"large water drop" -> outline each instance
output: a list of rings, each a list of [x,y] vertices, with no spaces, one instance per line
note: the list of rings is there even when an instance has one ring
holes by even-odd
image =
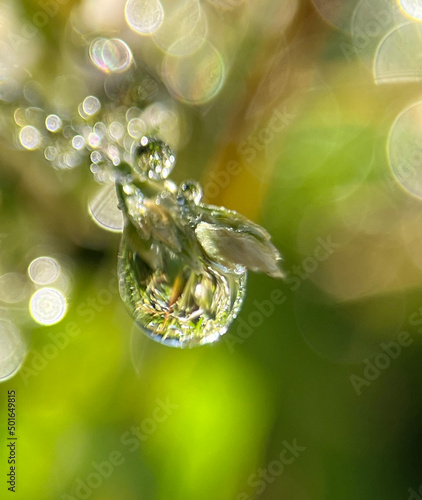
[[[135,172],[120,166],[120,171],[116,175],[119,206],[124,216],[124,229],[120,250],[118,266],[121,296],[139,327],[153,339],[172,346],[181,347],[200,345],[214,342],[225,333],[241,308],[246,288],[246,269],[265,272],[273,277],[282,277],[278,265],[281,258],[265,230],[235,212],[219,207],[202,203],[202,189],[199,183],[191,180],[181,183],[179,187],[166,180],[169,157],[172,169],[175,162],[175,155],[168,146],[158,139],[143,137],[135,151]]]

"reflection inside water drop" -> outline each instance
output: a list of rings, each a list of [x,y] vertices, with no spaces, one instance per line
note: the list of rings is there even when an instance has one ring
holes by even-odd
[[[422,2],[419,0],[398,0],[399,5],[400,5],[404,12],[412,18],[416,20],[422,20]]]

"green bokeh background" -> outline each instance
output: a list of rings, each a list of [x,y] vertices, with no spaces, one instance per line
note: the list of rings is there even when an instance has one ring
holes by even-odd
[[[0,311],[12,318],[26,337],[30,349],[19,374],[0,385],[0,442],[1,497],[37,500],[88,498],[95,500],[271,500],[406,499],[422,485],[421,454],[422,441],[421,360],[422,274],[421,201],[401,188],[391,171],[387,151],[388,134],[397,114],[420,97],[420,83],[375,84],[371,71],[360,57],[341,50],[351,37],[324,22],[310,1],[298,1],[295,15],[289,23],[289,2],[265,1],[260,8],[252,4],[252,16],[224,10],[215,38],[230,61],[224,86],[214,98],[198,107],[172,99],[182,117],[184,139],[180,141],[175,179],[200,178],[210,201],[239,211],[267,228],[284,257],[285,281],[249,273],[247,298],[239,317],[218,344],[182,351],[156,344],[136,330],[118,295],[115,273],[119,235],[104,232],[91,221],[86,209],[87,196],[96,188],[87,165],[59,174],[38,154],[15,149],[10,138],[15,132],[3,125],[4,138],[0,153],[0,272],[25,272],[30,260],[47,247],[65,263],[72,282],[67,315],[57,326],[41,327],[29,318],[27,301],[10,310],[4,303]],[[60,13],[38,33],[42,54],[31,72],[48,91],[51,78],[86,63],[86,48],[73,44],[64,27],[77,2],[60,5]],[[6,414],[7,390],[17,392],[17,493],[7,492]],[[95,93],[100,77],[97,69],[74,71],[89,93]],[[40,9],[36,1],[18,1],[22,24]],[[385,344],[406,338],[398,356],[379,357]],[[162,58],[140,36],[136,57]],[[287,443],[301,450],[282,469],[279,459]],[[113,459],[119,462],[96,484],[96,465]],[[322,242],[333,242],[333,250],[318,261],[313,256]],[[46,362],[53,339],[67,344]],[[140,426],[143,439],[128,441],[132,428]],[[155,98],[169,100],[165,87]],[[367,366],[389,364],[375,372]],[[161,78],[145,63],[157,82]],[[234,161],[236,174],[226,166]],[[3,105],[3,117],[11,110]],[[82,481],[90,490],[78,488]]]

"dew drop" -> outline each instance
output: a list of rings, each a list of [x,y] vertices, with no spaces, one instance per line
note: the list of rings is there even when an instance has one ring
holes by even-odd
[[[270,236],[264,229],[238,214],[225,208],[201,203],[203,189],[198,182],[189,180],[182,183],[179,188],[171,181],[165,180],[173,168],[176,160],[174,152],[159,139],[143,136],[134,150],[135,169],[141,177],[133,177],[124,164],[119,165],[120,176],[115,175],[118,206],[123,214],[124,227],[118,261],[119,288],[122,299],[140,329],[154,340],[175,347],[190,347],[214,342],[226,332],[240,310],[245,296],[247,269],[264,272],[274,277],[283,277],[279,265],[281,256],[270,240]]]
[[[201,200],[203,195],[203,191],[201,185],[196,181],[192,180],[188,180],[183,182],[180,186],[178,192],[178,196],[184,200],[192,201],[196,204],[199,204]]]
[[[123,40],[115,38],[111,39],[103,38],[97,38],[91,43],[89,51],[91,60],[96,67],[105,73],[121,73],[127,70],[131,65],[133,61],[133,56],[130,48]]]
[[[170,147],[160,140],[143,136],[135,150],[135,168],[138,173],[150,179],[158,180],[165,179],[170,174],[174,167],[176,160],[175,154]]]
[[[149,336],[155,340],[174,347],[191,347],[213,342],[225,333],[241,308],[245,292],[246,271],[239,273],[227,271],[206,258],[201,251],[192,228],[181,219],[178,211],[174,212],[170,197],[161,197],[162,201],[158,206],[154,199],[145,197],[138,189],[134,188],[124,195],[124,189],[120,190],[126,213],[127,218],[120,250],[118,268],[120,283],[120,294],[139,327]]]

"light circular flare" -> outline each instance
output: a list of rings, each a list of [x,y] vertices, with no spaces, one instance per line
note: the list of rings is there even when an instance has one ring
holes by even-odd
[[[390,31],[382,40],[379,45],[374,60],[373,71],[376,84],[386,84],[405,82],[418,82],[422,80],[422,70],[419,55],[422,50],[422,27],[420,23],[411,22],[407,22]]]
[[[130,67],[133,61],[133,57],[131,49],[123,40],[116,38],[109,39],[105,38],[97,38],[90,43],[89,53],[91,61],[98,69],[105,73],[122,73]]]
[[[61,130],[62,126],[62,121],[59,116],[58,116],[54,114],[50,114],[52,115],[48,115],[45,121],[46,129],[50,131],[51,132],[57,132]]]
[[[15,272],[11,272],[0,276],[0,301],[10,304],[14,304],[20,302],[25,298],[26,292],[26,280],[24,275]]]
[[[34,293],[30,299],[29,308],[32,318],[38,323],[46,326],[55,324],[61,321],[67,312],[67,302],[65,296],[58,290],[54,288],[41,288]]]
[[[402,9],[405,14],[414,19],[418,21],[422,21],[422,2],[419,0],[397,0],[399,5]]]
[[[402,12],[398,4],[393,0],[361,0],[356,4],[351,20],[352,45],[346,44],[342,46],[342,51],[347,59],[352,56],[358,55],[365,64],[372,67],[374,57],[377,53],[378,47],[383,38],[391,31],[401,25],[404,21]]]
[[[150,35],[156,31],[162,24],[164,17],[164,12],[160,0],[127,0],[125,7],[125,16],[128,26],[137,33],[143,35]]]
[[[208,33],[208,24],[205,12],[198,0],[185,0],[177,2],[171,2],[167,0],[164,6],[166,15],[162,26],[153,35],[154,42],[166,53],[171,55],[183,57],[198,51],[205,41]]]
[[[118,209],[118,201],[114,184],[108,184],[97,191],[88,204],[88,210],[94,222],[103,229],[113,232],[119,233],[123,231],[124,224],[122,211]]]
[[[130,136],[136,139],[138,139],[142,137],[146,133],[147,129],[146,125],[142,119],[140,118],[134,118],[129,121],[129,122],[127,126],[127,130]]]
[[[219,92],[224,84],[226,73],[224,61],[220,53],[210,42],[206,42],[200,50],[189,56],[182,58],[175,57],[167,54],[163,62],[163,75],[167,86],[171,92],[178,100],[194,105],[200,105],[211,101]]]
[[[422,151],[421,147],[422,139],[422,100],[415,103],[403,111],[395,120],[391,128],[387,143],[389,161],[391,170],[395,179],[401,187],[410,194],[418,198],[422,198]]]
[[[31,280],[35,283],[41,285],[45,285],[49,284],[53,282],[60,276],[61,272],[61,268],[58,262],[54,259],[50,257],[46,256],[42,256],[37,258],[32,261],[28,267],[28,274]]]
[[[100,109],[101,108],[101,104],[98,98],[94,96],[87,96],[84,100],[82,104],[82,109],[84,113],[88,116],[92,116],[96,114]]]
[[[0,381],[2,382],[11,378],[20,368],[26,355],[26,345],[20,332],[12,322],[3,318],[0,318]]]
[[[30,150],[37,150],[41,143],[41,135],[37,128],[30,125],[27,125],[20,130],[19,136],[19,140],[21,144],[25,149]]]

